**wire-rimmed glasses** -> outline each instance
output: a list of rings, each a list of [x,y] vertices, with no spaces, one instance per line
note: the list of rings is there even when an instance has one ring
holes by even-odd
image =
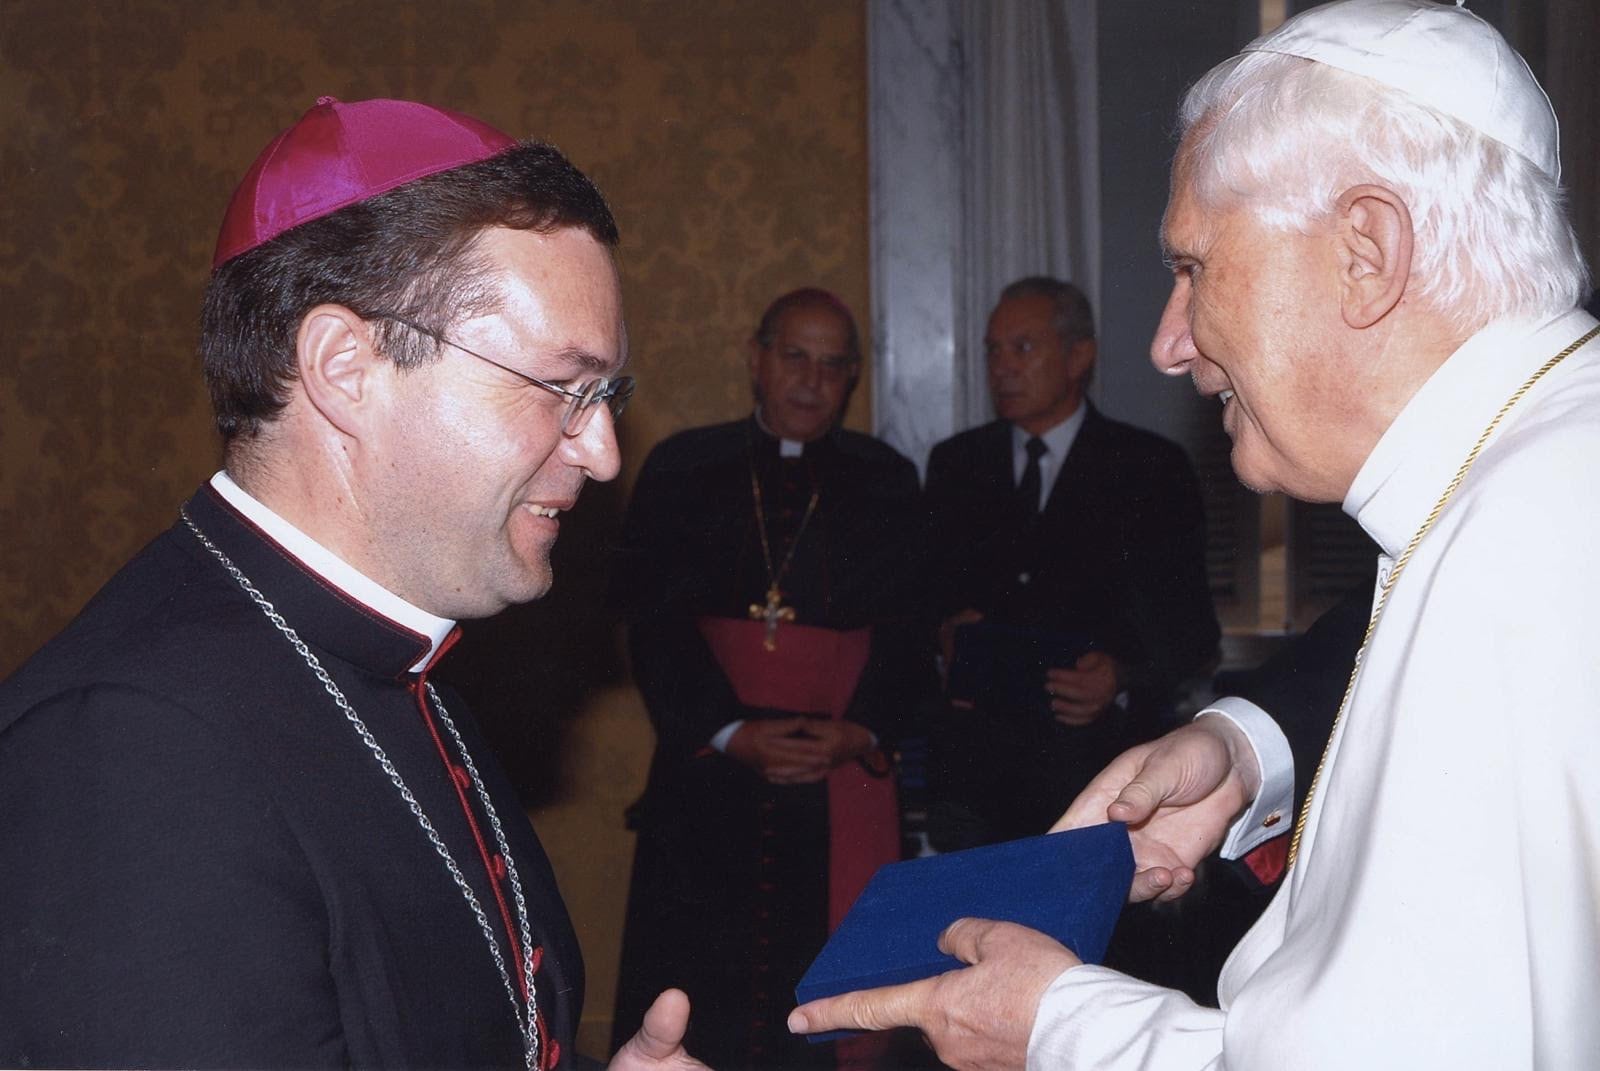
[[[391,313],[375,313],[367,318],[389,320],[456,349],[509,373],[531,384],[569,400],[562,414],[561,431],[564,436],[575,437],[580,435],[588,425],[597,406],[602,402],[607,404],[613,419],[619,416],[634,393],[635,381],[632,376],[610,377],[596,377],[569,388],[531,376],[492,358],[483,355],[449,338],[440,332],[423,326],[407,318]]]

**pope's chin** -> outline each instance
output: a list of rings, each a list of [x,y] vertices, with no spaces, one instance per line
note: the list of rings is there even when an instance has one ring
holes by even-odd
[[[1282,490],[1279,482],[1272,477],[1269,465],[1252,449],[1245,429],[1241,427],[1238,431],[1228,430],[1233,442],[1229,460],[1237,478],[1246,488],[1258,494],[1269,494]]]
[[[1232,459],[1233,467],[1236,477],[1245,488],[1257,494],[1264,495],[1276,492],[1278,488],[1267,478],[1253,475],[1238,459],[1238,452],[1236,449]]]

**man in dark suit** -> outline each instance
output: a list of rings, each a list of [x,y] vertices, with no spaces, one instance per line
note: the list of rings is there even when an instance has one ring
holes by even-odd
[[[1195,475],[1181,448],[1160,437],[1101,416],[1084,397],[1097,355],[1090,303],[1074,285],[1052,278],[1031,276],[1007,286],[990,318],[985,338],[989,384],[998,419],[937,444],[930,458],[925,489],[938,548],[933,581],[947,660],[956,626],[980,620],[1010,628],[1079,637],[1093,648],[1068,664],[1040,667],[1038,707],[956,709],[941,735],[936,771],[950,813],[979,819],[945,844],[1006,839],[1044,832],[1096,771],[1124,748],[1159,733],[1183,682],[1203,674],[1215,661],[1219,632],[1204,572],[1204,519]]]

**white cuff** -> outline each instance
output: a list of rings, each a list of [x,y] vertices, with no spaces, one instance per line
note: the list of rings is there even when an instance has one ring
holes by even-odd
[[[710,746],[719,752],[725,753],[728,743],[732,736],[744,723],[743,718],[731,722],[722,727],[710,740]]]
[[[1195,716],[1221,716],[1235,724],[1245,735],[1254,753],[1261,775],[1261,785],[1255,798],[1230,828],[1220,850],[1223,858],[1238,859],[1259,845],[1288,831],[1293,804],[1294,762],[1286,737],[1270,715],[1252,702],[1236,696],[1219,698]]]

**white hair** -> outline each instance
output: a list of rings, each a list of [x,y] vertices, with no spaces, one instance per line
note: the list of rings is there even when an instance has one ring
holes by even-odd
[[[1242,205],[1265,225],[1304,232],[1334,211],[1337,198],[1354,184],[1373,183],[1392,189],[1404,199],[1412,215],[1415,239],[1412,266],[1417,298],[1464,332],[1508,316],[1552,316],[1569,310],[1588,294],[1589,276],[1557,183],[1525,157],[1456,120],[1372,80],[1299,57],[1246,52],[1215,67],[1187,93],[1179,117],[1185,140],[1179,163],[1200,206],[1215,212]]]

